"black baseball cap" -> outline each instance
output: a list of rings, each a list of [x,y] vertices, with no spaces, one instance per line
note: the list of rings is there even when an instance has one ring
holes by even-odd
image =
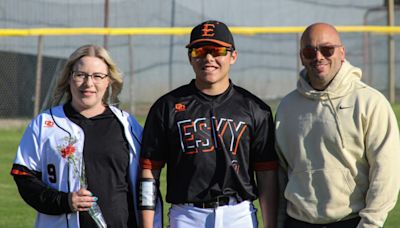
[[[232,34],[229,29],[224,23],[217,21],[213,20],[209,20],[201,23],[192,29],[190,39],[190,43],[185,47],[190,48],[198,46],[202,46],[205,43],[212,43],[217,44],[224,47],[229,47],[235,49],[234,41]]]

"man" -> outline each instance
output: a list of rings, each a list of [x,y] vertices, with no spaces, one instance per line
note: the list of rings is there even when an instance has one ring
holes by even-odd
[[[286,201],[286,217],[285,227],[314,227],[354,227],[363,228],[382,227],[389,211],[395,206],[400,182],[398,167],[400,160],[400,147],[398,127],[395,116],[389,103],[381,93],[361,82],[361,70],[351,65],[345,58],[345,49],[338,33],[332,25],[317,22],[306,29],[301,38],[300,58],[305,68],[300,74],[296,90],[287,95],[281,102],[276,113],[276,146],[285,181],[283,190]]]
[[[225,23],[215,21],[206,21],[193,28],[188,46],[189,61],[195,73],[195,80],[163,96],[152,106],[146,121],[142,145],[142,174],[139,206],[142,210],[142,219],[145,227],[151,227],[157,184],[162,166],[167,165],[167,191],[166,200],[173,205],[169,210],[170,227],[257,227],[256,211],[253,206],[252,201],[259,197],[265,227],[275,227],[277,209],[277,159],[274,147],[274,126],[270,108],[254,95],[232,83],[229,78],[230,67],[238,59],[232,35]],[[254,178],[254,170],[257,175],[257,187]]]

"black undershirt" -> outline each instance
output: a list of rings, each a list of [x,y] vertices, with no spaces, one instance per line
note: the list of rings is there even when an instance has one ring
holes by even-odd
[[[97,116],[90,118],[85,117],[73,109],[70,103],[64,105],[64,111],[69,119],[81,127],[84,132],[85,137],[83,153],[88,184],[88,190],[92,192],[94,196],[98,197],[97,203],[99,204],[106,221],[108,228],[116,227],[120,228],[129,227],[136,227],[135,216],[132,202],[132,195],[130,192],[128,181],[129,167],[129,148],[127,140],[125,139],[123,127],[117,118],[107,106],[105,112]],[[96,224],[87,212],[79,213],[80,228],[96,227]]]

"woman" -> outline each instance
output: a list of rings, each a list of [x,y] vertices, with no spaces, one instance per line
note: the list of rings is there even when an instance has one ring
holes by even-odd
[[[118,95],[122,88],[122,78],[110,56],[104,48],[93,45],[86,45],[79,48],[71,55],[66,64],[57,85],[54,96],[53,107],[34,118],[27,128],[18,147],[16,158],[11,173],[14,177],[22,198],[31,206],[38,211],[35,227],[96,227],[95,221],[88,212],[91,207],[100,206],[104,218],[108,227],[139,227],[137,211],[136,185],[142,128],[133,116],[111,105],[118,102]],[[57,105],[62,101],[67,101],[62,105]]]

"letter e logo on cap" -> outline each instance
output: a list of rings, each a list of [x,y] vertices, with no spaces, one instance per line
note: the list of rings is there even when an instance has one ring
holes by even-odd
[[[214,32],[215,25],[213,24],[204,24],[203,26],[202,33],[203,31],[202,36],[205,37],[211,37],[215,35]]]

